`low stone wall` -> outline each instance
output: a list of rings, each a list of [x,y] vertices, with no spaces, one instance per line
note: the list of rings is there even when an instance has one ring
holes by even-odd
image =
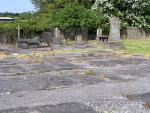
[[[137,39],[150,38],[150,33],[146,32],[142,29],[140,29],[136,27],[128,27],[127,29],[121,32],[121,38],[124,39]]]
[[[146,32],[146,37],[150,39],[150,32]]]

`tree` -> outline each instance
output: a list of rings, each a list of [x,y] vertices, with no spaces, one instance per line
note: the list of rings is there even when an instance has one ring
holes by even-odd
[[[34,13],[32,12],[22,12],[24,13],[20,13],[18,17],[18,20],[30,20],[34,17]]]
[[[14,18],[19,16],[19,13],[15,13],[7,12],[3,12],[5,13],[0,13],[0,16],[6,17],[10,17]]]
[[[31,0],[34,5],[38,8],[39,8],[43,7],[43,4],[53,4],[58,8],[64,8],[64,7],[66,4],[75,3],[82,5],[83,5],[87,8],[92,8],[90,7],[94,4],[95,0]]]
[[[35,6],[36,8],[40,8],[42,4],[46,2],[47,3],[49,3],[53,0],[31,0],[31,1]]]
[[[147,18],[149,18],[150,1],[148,0],[96,0],[95,4],[94,4],[93,8],[97,7],[102,8],[100,9],[104,12],[103,13],[108,15],[109,16],[113,15],[121,19],[122,20],[124,25],[136,26],[140,28],[148,28],[146,27],[150,28],[150,23],[149,23]]]
[[[79,28],[94,28],[98,27],[98,26],[103,23],[99,23],[102,22],[106,21],[105,20],[105,17],[101,15],[101,18],[100,15],[98,19],[98,15],[97,17],[96,13],[89,9],[86,9],[84,6],[76,4],[70,4],[68,5],[67,5],[54,16],[53,21],[53,25],[58,27],[62,29]]]

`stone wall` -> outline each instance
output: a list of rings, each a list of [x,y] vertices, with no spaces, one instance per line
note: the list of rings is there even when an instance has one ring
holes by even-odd
[[[146,33],[143,29],[140,29],[136,27],[128,27],[127,29],[122,31],[121,36],[121,38],[126,39],[124,38],[131,39],[141,39],[150,37],[150,33]]]
[[[150,38],[150,32],[146,32],[146,37],[149,38]]]

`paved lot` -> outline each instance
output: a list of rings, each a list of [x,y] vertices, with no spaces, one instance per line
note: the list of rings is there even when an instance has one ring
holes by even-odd
[[[110,52],[101,52],[94,54],[78,54],[74,53],[59,55],[52,56],[48,56],[40,61],[37,60],[32,62],[26,59],[19,59],[15,57],[9,57],[0,61],[0,113],[106,113],[150,113],[150,60],[144,58],[140,56],[126,57],[118,56]]]

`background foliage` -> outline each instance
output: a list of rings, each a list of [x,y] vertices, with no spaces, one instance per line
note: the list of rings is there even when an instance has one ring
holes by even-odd
[[[97,8],[98,8],[105,14],[110,17],[111,15],[112,17],[112,15],[117,17],[121,19],[122,21],[122,23],[123,27],[132,26],[138,26],[136,27],[147,29],[147,30],[150,29],[150,20],[149,22],[150,16],[150,0],[96,0],[95,5],[92,7]]]
[[[19,13],[0,13],[0,16],[5,16],[12,17],[16,19],[16,22],[8,23],[0,23],[0,37],[1,39],[6,38],[8,42],[15,41],[17,36],[17,31],[16,29],[17,25],[20,25],[22,29],[22,37],[32,38],[33,37],[37,34],[38,34],[44,31],[48,31],[50,28],[54,27],[58,27],[65,30],[68,30],[73,27],[76,28],[87,28],[92,32],[96,31],[97,28],[102,28],[104,32],[108,32],[109,30],[109,24],[108,17],[112,16],[112,15],[117,17],[121,19],[122,21],[122,28],[126,28],[128,26],[136,26],[140,28],[143,28],[148,31],[150,30],[150,0],[31,0],[37,10],[36,12],[26,12],[18,14]],[[94,10],[91,9],[93,8]]]

